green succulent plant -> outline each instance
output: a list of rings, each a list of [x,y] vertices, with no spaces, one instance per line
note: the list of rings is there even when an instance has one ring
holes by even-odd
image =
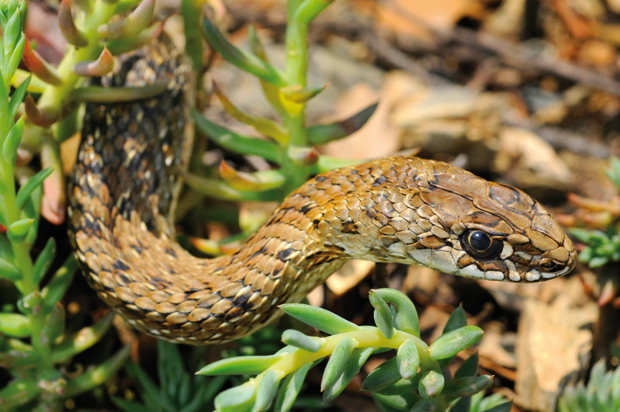
[[[606,372],[605,364],[604,360],[600,360],[594,366],[591,371],[587,385],[582,384],[575,386],[570,386],[565,389],[563,394],[558,403],[558,412],[614,412],[620,410],[620,367]]]
[[[488,375],[477,376],[478,364],[477,355],[471,355],[452,377],[445,367],[461,351],[474,345],[482,337],[482,330],[475,326],[467,326],[464,312],[461,307],[453,312],[441,336],[429,345],[420,339],[417,311],[411,301],[402,293],[393,289],[379,289],[371,292],[370,301],[374,308],[375,326],[358,326],[324,309],[302,304],[285,304],[280,307],[288,315],[329,335],[325,337],[308,336],[296,330],[287,330],[282,333],[281,341],[287,345],[274,354],[265,356],[243,356],[224,359],[204,367],[197,373],[207,375],[257,375],[246,382],[218,394],[215,400],[216,410],[224,412],[237,411],[288,411],[292,408],[309,370],[328,357],[321,384],[324,402],[332,401],[347,387],[371,355],[396,349],[395,355],[366,376],[361,389],[372,393],[375,403],[384,411],[499,411],[510,411],[510,402],[502,402],[498,405],[480,404],[481,400],[472,396],[492,386],[492,377]]]

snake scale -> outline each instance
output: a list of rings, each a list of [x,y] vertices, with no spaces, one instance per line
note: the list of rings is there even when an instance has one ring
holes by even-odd
[[[487,181],[461,169],[442,162],[402,156],[385,158],[320,174],[289,195],[266,222],[235,254],[206,260],[192,256],[175,242],[171,217],[192,140],[188,119],[189,68],[169,41],[162,41],[122,57],[119,71],[95,81],[104,86],[139,86],[165,82],[166,89],[154,98],[112,104],[88,103],[78,158],[72,179],[70,211],[70,236],[77,257],[91,287],[109,305],[135,327],[159,338],[193,344],[225,341],[245,336],[274,319],[279,304],[299,301],[309,292],[350,259],[423,265],[449,274],[482,279],[535,282],[567,274],[575,264],[576,252],[570,239],[540,204],[518,189]]]

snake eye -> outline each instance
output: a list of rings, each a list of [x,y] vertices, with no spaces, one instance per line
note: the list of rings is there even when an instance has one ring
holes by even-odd
[[[500,255],[502,248],[502,242],[492,238],[484,232],[479,230],[472,230],[464,233],[461,237],[461,243],[465,251],[470,255],[477,258],[486,259],[495,259]]]

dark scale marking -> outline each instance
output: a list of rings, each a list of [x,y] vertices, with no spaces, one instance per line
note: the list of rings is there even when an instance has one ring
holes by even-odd
[[[318,182],[322,182],[326,180],[328,178],[324,176],[318,176],[314,179]]]
[[[365,209],[365,213],[368,217],[373,218],[375,218],[377,215],[377,211],[372,207],[371,206],[367,206]]]
[[[380,176],[374,181],[373,186],[374,187],[378,186],[386,182],[388,180],[384,177],[386,176]]]
[[[265,254],[268,252],[265,246],[266,245],[263,245],[255,252],[250,256],[248,260],[251,260],[258,256]],[[218,268],[218,270],[221,270],[223,268]]]
[[[313,207],[311,204],[305,204],[300,208],[300,212],[304,214],[308,213]]]
[[[234,304],[241,307],[246,307],[248,301],[252,295],[252,291],[244,294],[236,296],[233,301]]]
[[[120,260],[118,259],[117,258],[113,264],[113,268],[122,271],[126,271],[130,269],[130,267],[128,266]]]
[[[174,258],[177,258],[177,254],[176,253],[172,248],[168,247],[166,247],[165,250],[165,252]]]
[[[294,251],[293,249],[289,248],[288,248],[281,251],[276,254],[276,259],[283,261],[287,261],[289,257]]]
[[[346,220],[348,221],[344,222],[340,230],[341,232],[349,234],[357,234],[359,233],[358,228],[356,223],[355,223],[351,220]]]

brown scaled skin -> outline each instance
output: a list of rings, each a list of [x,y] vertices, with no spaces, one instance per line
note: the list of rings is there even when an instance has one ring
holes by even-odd
[[[349,259],[420,264],[460,276],[516,281],[537,281],[567,274],[575,264],[575,250],[570,240],[539,203],[517,189],[486,181],[449,164],[411,157],[393,157],[324,173],[309,181],[285,199],[266,224],[233,255],[211,259],[195,258],[176,244],[170,218],[179,184],[178,177],[185,164],[191,140],[187,133],[186,66],[181,63],[181,56],[164,42],[125,58],[120,74],[102,81],[106,85],[138,85],[165,81],[168,90],[156,98],[113,105],[89,104],[72,188],[70,233],[75,252],[89,282],[103,300],[136,327],[154,336],[183,343],[204,343],[226,341],[249,334],[274,318],[279,304],[299,301]]]

